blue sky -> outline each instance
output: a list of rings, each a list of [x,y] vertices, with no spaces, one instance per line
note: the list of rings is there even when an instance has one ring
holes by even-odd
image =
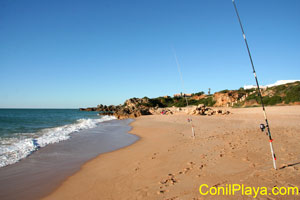
[[[92,106],[99,104],[119,104],[132,97],[155,97],[179,93],[182,89],[172,48],[176,50],[185,85],[184,93],[207,91],[210,87],[213,92],[225,89],[236,89],[247,84],[255,84],[249,60],[240,29],[231,0],[109,0],[105,1],[79,0],[0,0],[0,108],[74,108]],[[300,0],[250,0],[236,0],[253,58],[259,80],[262,85],[273,83],[278,80],[292,80],[300,78],[299,48],[300,44]]]

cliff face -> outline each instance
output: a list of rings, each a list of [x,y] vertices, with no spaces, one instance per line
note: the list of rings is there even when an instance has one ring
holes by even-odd
[[[191,97],[191,99],[198,100],[203,99],[207,97],[207,95],[203,94],[201,95],[196,95]]]
[[[246,93],[240,93],[237,91],[231,90],[224,93],[225,92],[216,92],[213,96],[214,101],[217,102],[213,105],[216,107],[231,107],[236,103],[244,101],[248,96],[248,94]]]

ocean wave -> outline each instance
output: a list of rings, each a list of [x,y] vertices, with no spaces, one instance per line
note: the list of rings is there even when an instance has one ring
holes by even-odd
[[[49,144],[56,143],[70,138],[72,133],[77,132],[84,129],[94,128],[100,123],[106,121],[112,120],[117,118],[111,116],[103,116],[98,119],[80,119],[76,121],[76,123],[66,125],[52,128],[43,129],[36,133],[31,133],[21,134],[23,133],[17,134],[22,137],[4,138],[0,139],[0,168],[8,165],[13,164],[26,157],[39,148],[44,147]],[[37,142],[34,145],[34,139]]]

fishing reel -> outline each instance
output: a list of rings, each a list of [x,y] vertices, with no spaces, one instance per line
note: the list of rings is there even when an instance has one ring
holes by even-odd
[[[264,124],[260,124],[260,128],[263,133],[266,127]]]
[[[263,124],[260,124],[260,128],[262,132],[264,132],[266,128],[267,127]],[[267,136],[267,133],[266,134]]]

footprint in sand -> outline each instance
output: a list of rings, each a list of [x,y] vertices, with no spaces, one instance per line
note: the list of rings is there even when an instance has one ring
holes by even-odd
[[[153,157],[152,155],[151,159],[156,159],[156,155],[158,155],[158,153],[153,153]]]
[[[156,193],[161,194],[162,194],[168,191],[163,189],[166,187],[172,186],[178,183],[179,181],[175,175],[176,174],[169,173],[167,177],[167,178],[164,179],[158,182],[158,184],[162,186],[158,187],[161,189]],[[187,167],[182,170],[178,172],[179,175],[188,173],[191,170],[195,167],[196,163],[192,161],[188,161],[190,162],[187,162],[188,167]],[[203,165],[200,165],[199,169],[202,169],[205,165],[206,164],[201,164]]]
[[[203,164],[199,166],[199,169],[202,170],[206,165],[207,164]]]
[[[167,191],[165,190],[161,190],[157,191],[157,194],[163,194]]]
[[[183,170],[184,175],[185,174],[187,173],[192,169],[188,167],[184,169]]]
[[[190,167],[187,167],[182,170],[177,173],[179,174],[185,174],[191,170],[192,170],[195,165],[195,162],[191,161],[187,163],[189,166]]]
[[[174,185],[179,182],[177,178],[176,179],[175,175],[170,173],[167,178],[159,182],[160,185],[162,185],[158,188],[160,188],[158,192],[157,190],[157,194],[162,194],[168,192],[169,190],[164,189],[164,188]]]
[[[202,169],[207,165],[205,164],[201,164],[198,168],[198,170],[202,171]],[[195,176],[198,178],[201,177],[201,174],[199,174]]]
[[[136,171],[139,171],[140,169],[139,164],[140,166],[140,162],[135,163],[137,166],[132,170]]]
[[[195,164],[195,163],[191,161],[186,164],[190,165],[192,168]]]
[[[133,170],[136,171],[137,171],[141,168],[137,167]]]

